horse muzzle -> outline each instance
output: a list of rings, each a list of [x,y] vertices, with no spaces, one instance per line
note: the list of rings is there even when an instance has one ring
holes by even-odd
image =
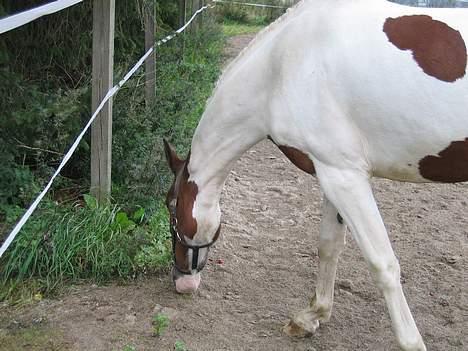
[[[177,271],[177,269],[173,268],[172,273],[172,277],[177,293],[184,294],[188,294],[196,292],[200,284],[201,278],[198,272],[192,275],[184,274]]]

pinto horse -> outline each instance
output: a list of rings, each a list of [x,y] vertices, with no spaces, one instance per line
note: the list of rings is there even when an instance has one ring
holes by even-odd
[[[304,336],[314,333],[320,322],[329,320],[331,314],[338,257],[344,246],[346,225],[350,229],[387,304],[394,332],[402,351],[420,351],[426,349],[406,301],[400,280],[400,270],[372,192],[370,180],[373,176],[408,182],[468,182],[468,86],[467,67],[468,9],[428,9],[406,7],[380,0],[304,0],[264,31],[227,67],[207,105],[193,138],[190,152],[186,160],[179,158],[169,144],[165,143],[167,157],[175,178],[167,198],[174,244],[175,265],[173,274],[176,290],[181,293],[192,293],[198,288],[201,270],[206,261],[209,248],[218,238],[220,230],[220,193],[234,161],[259,141],[269,137],[295,165],[304,171],[317,176],[324,194],[322,226],[319,235],[319,271],[315,294],[309,307],[295,315],[284,329],[287,334]]]

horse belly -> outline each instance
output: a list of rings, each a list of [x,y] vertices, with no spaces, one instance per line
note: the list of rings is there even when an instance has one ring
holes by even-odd
[[[450,63],[440,62],[446,67],[426,67],[417,60],[423,60],[410,50],[403,50],[395,45],[385,29],[389,18],[408,18],[411,13],[378,14],[360,19],[361,23],[337,28],[336,45],[340,55],[327,55],[326,69],[334,83],[330,86],[330,93],[356,126],[364,142],[373,175],[396,180],[416,182],[468,182],[468,91],[467,60],[468,26],[459,19],[458,12],[447,12],[451,16],[441,15],[435,10],[416,18],[429,25],[441,26],[436,31],[449,31],[452,37],[435,39],[431,37],[425,38],[433,45],[443,48],[446,40],[450,41],[449,48],[454,46],[458,49],[453,55],[447,54]],[[348,32],[350,27],[355,29],[353,34]],[[343,39],[349,33],[352,38]]]
[[[468,78],[450,84],[414,77],[411,84],[398,84],[394,75],[388,75],[387,78],[378,78],[371,91],[363,89],[361,97],[348,101],[352,119],[358,126],[367,144],[368,157],[372,165],[374,175],[397,180],[412,181],[461,182],[468,181]]]
[[[446,141],[433,144],[444,146],[435,147],[432,145],[425,147],[422,145],[409,145],[406,149],[404,144],[400,146],[404,149],[399,153],[389,154],[385,152],[371,152],[372,174],[375,176],[395,180],[413,182],[438,182],[449,183],[464,182],[468,181],[468,137],[463,137],[457,138],[455,137]],[[397,138],[394,142],[398,142]],[[373,148],[370,144],[369,148]]]

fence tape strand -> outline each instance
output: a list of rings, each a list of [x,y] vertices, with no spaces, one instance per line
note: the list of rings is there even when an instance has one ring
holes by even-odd
[[[59,11],[77,4],[84,0],[58,0],[47,4],[7,17],[0,20],[0,34],[1,34],[24,25],[35,20],[36,19],[46,15],[52,14]]]
[[[19,232],[28,220],[32,214],[51,187],[55,179],[67,163],[77,148],[84,135],[105,105],[135,73],[143,64],[148,57],[154,52],[154,48],[163,44],[171,40],[186,29],[190,24],[200,13],[209,8],[213,7],[213,5],[205,6],[196,11],[187,23],[173,34],[169,35],[155,43],[155,45],[148,50],[128,72],[119,83],[109,90],[84,128],[73,143],[55,172],[42,192],[38,196],[18,222],[0,248],[0,259],[11,244]]]
[[[212,1],[215,3],[228,4],[232,4],[248,6],[266,8],[273,8],[282,9],[286,9],[289,7],[275,5],[261,4],[253,3],[249,3],[233,1],[215,0]]]

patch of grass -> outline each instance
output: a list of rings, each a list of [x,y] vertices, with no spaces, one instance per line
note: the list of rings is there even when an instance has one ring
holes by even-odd
[[[90,279],[96,283],[104,282],[114,277],[130,278],[144,269],[153,271],[169,265],[171,255],[169,237],[167,229],[167,211],[164,206],[160,206],[158,211],[150,218],[146,220],[144,210],[140,208],[133,212],[127,213],[117,206],[107,207],[100,207],[92,197],[86,196],[86,205],[82,207],[63,207],[47,201],[41,209],[27,224],[15,243],[0,262],[0,299],[21,300],[31,300],[43,293],[49,293],[54,291],[65,283],[76,282],[83,279]],[[158,255],[157,259],[150,255]],[[145,259],[147,253],[149,258]]]
[[[188,351],[188,349],[186,345],[183,341],[177,340],[174,344],[174,351]]]
[[[153,327],[153,334],[156,336],[161,336],[165,331],[169,325],[170,320],[168,316],[162,313],[159,313],[154,316],[153,317],[152,323]]]
[[[138,272],[148,273],[152,273],[163,268],[167,268],[172,261],[172,248],[168,231],[168,215],[166,207],[161,204],[158,211],[149,219],[146,225],[147,230],[141,233],[146,239],[146,243],[140,247],[139,251],[135,254],[135,264]]]
[[[132,229],[132,224],[126,221],[125,215],[117,206],[111,207],[81,208],[64,210],[50,203],[48,208],[28,224],[6,256],[4,264],[1,269],[1,276],[6,280],[13,278],[19,281],[36,277],[44,281],[44,287],[46,291],[50,291],[58,284],[67,279],[74,280],[80,278],[92,277],[98,281],[102,281],[114,273],[120,276],[126,276],[131,268],[130,243],[127,234]]]
[[[33,351],[40,351],[44,350],[53,351],[64,351],[69,350],[69,346],[65,343],[63,335],[59,331],[43,327],[39,328],[25,328],[9,332],[0,330],[0,351],[24,350]]]
[[[130,345],[126,345],[122,350],[123,351],[136,351],[136,348],[134,346]]]
[[[265,24],[240,23],[235,21],[228,20],[224,20],[223,25],[223,34],[228,37],[246,34],[257,33],[265,27]]]

